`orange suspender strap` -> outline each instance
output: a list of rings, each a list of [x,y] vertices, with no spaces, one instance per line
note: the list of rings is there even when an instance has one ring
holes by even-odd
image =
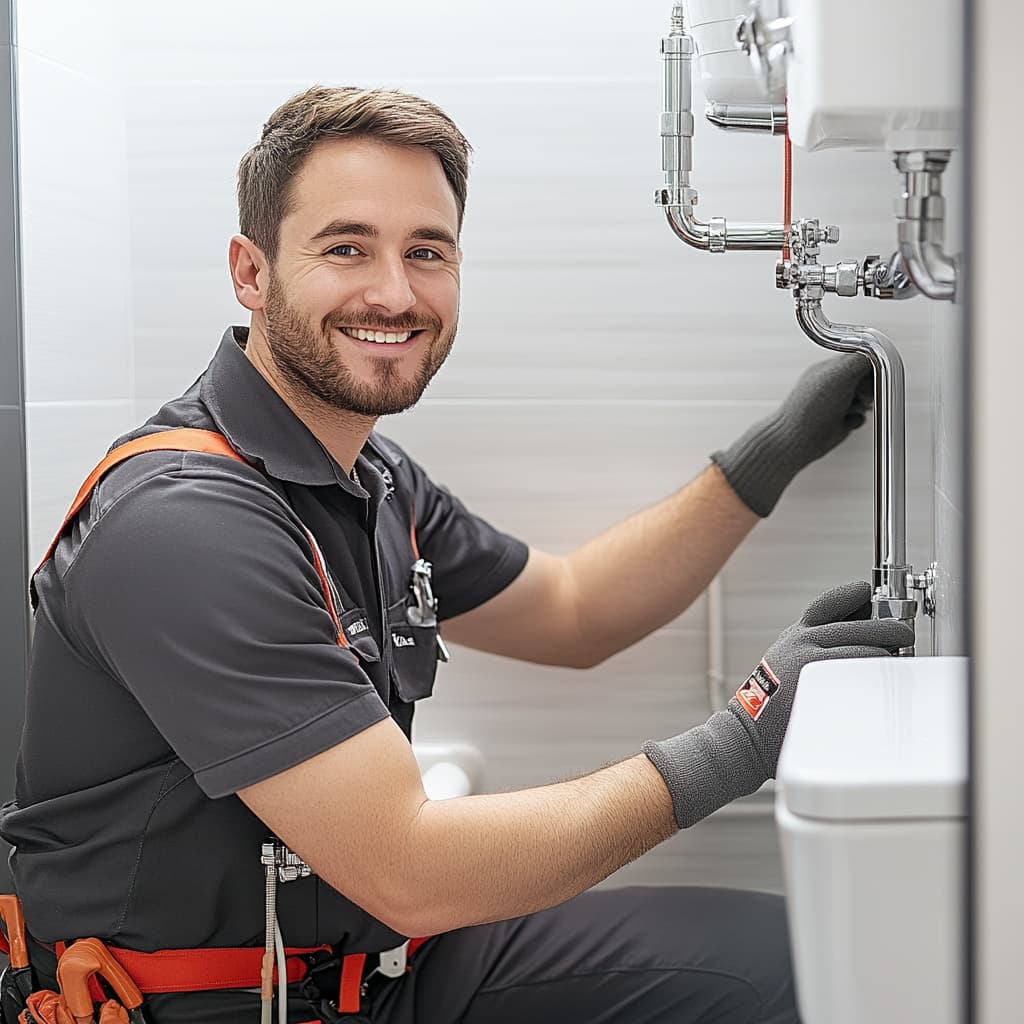
[[[230,444],[225,437],[217,432],[192,428],[179,428],[146,435],[113,449],[90,474],[78,492],[61,526],[33,576],[40,570],[51,557],[65,529],[88,500],[97,484],[106,472],[135,455],[153,451],[192,451],[226,456],[244,464],[249,464]],[[328,609],[335,626],[337,644],[344,647],[348,646],[340,621],[320,549],[311,532],[303,526],[312,551],[312,559]]]

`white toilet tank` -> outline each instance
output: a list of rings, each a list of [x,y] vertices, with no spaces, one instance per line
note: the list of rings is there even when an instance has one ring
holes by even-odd
[[[819,662],[804,668],[777,773],[776,818],[780,833],[799,1007],[804,1024],[959,1024],[963,1014],[965,946],[967,751],[967,660],[963,658],[886,658]]]

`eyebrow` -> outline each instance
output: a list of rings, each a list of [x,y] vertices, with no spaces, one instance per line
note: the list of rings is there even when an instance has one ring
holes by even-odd
[[[379,231],[375,226],[363,222],[333,221],[325,226],[312,237],[311,241],[317,241],[330,237],[342,235],[348,235],[369,238],[379,238]],[[446,230],[440,228],[428,226],[422,226],[414,229],[408,234],[411,239],[440,242],[454,250],[458,248],[455,238]]]

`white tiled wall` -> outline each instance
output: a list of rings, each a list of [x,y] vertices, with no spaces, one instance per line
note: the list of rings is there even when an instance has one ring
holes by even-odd
[[[49,515],[78,485],[77,461],[88,462],[131,412],[142,417],[201,373],[227,322],[243,322],[226,273],[227,237],[236,229],[233,194],[236,163],[276,104],[313,82],[394,86],[421,93],[448,109],[476,147],[466,225],[462,326],[454,354],[419,408],[384,427],[474,508],[537,546],[563,552],[624,515],[677,489],[705,465],[707,456],[773,407],[802,367],[823,355],[795,328],[791,297],[774,289],[772,254],[703,255],[676,242],[650,198],[660,181],[661,38],[671,3],[523,2],[500,10],[470,0],[376,5],[305,0],[236,4],[188,0],[161,7],[109,0],[119,18],[116,61],[74,65],[75,50],[56,42],[28,71],[68,95],[73,80],[98,106],[101,135],[74,135],[78,151],[49,202],[45,174],[38,187],[31,259],[30,406],[34,448],[33,506]],[[646,738],[689,727],[707,714],[705,609],[701,602],[671,626],[588,674],[530,667],[459,650],[419,719],[419,739],[473,741],[487,753],[487,784],[495,790],[543,783],[629,754]],[[807,471],[724,571],[728,674],[738,682],[775,636],[821,588],[869,573],[871,566],[871,442],[864,430],[830,458]],[[795,157],[795,212],[843,226],[842,258],[891,251],[897,176],[882,155],[833,152]],[[705,882],[778,888],[781,881],[770,816],[732,807],[623,871],[614,881]],[[911,447],[909,491],[911,557],[920,567],[933,559],[933,493],[929,310],[923,300],[891,306],[837,298],[831,317],[875,324],[893,335],[908,360]],[[781,213],[781,142],[726,135],[699,124],[694,169],[703,215],[771,221]],[[83,276],[59,289],[57,221],[42,212],[67,198],[82,229],[104,234],[97,251],[79,234],[64,250]],[[27,137],[41,163],[51,166],[53,103],[39,91]],[[82,451],[46,440],[47,477],[41,440],[74,431]],[[108,71],[116,65],[124,94],[107,91]],[[107,31],[88,18],[76,35]],[[113,138],[124,129],[125,162]]]

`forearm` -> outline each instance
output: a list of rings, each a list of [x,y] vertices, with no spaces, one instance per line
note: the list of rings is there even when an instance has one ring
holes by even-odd
[[[645,756],[639,755],[578,779],[518,792],[424,802],[407,834],[404,879],[408,905],[400,914],[408,934],[432,934],[469,925],[511,918],[550,907],[582,892],[676,832],[672,801],[661,776]]]
[[[596,663],[629,646],[676,617],[696,599],[760,518],[741,501],[714,464],[676,494],[614,526],[567,557],[568,569],[578,610],[579,645],[589,662]]]

